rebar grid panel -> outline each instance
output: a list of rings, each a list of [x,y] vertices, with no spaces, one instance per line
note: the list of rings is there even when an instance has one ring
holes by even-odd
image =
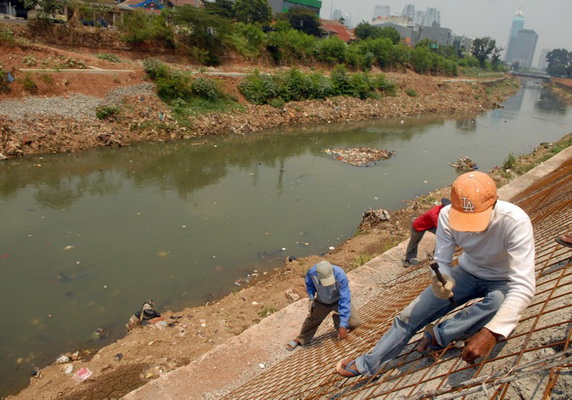
[[[489,354],[474,365],[463,362],[460,357],[462,343],[451,344],[445,350],[422,355],[414,350],[422,335],[418,332],[398,357],[385,365],[375,377],[344,378],[334,373],[334,366],[342,358],[353,358],[370,350],[391,325],[394,317],[430,283],[430,273],[426,263],[409,270],[397,278],[393,287],[369,302],[360,309],[363,325],[351,333],[346,341],[336,340],[334,331],[314,339],[314,344],[295,351],[292,355],[225,397],[229,399],[422,399],[432,398],[443,399],[567,398],[571,383],[572,351],[570,344],[572,333],[572,250],[557,244],[553,238],[572,230],[572,161],[568,160],[557,170],[540,180],[511,200],[527,211],[533,221],[536,249],[536,265],[537,287],[535,296],[513,333],[497,344]],[[470,305],[470,303],[453,311],[446,318]]]

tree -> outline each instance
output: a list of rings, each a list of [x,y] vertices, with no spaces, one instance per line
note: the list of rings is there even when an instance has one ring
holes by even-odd
[[[570,52],[565,49],[555,49],[547,53],[546,57],[547,65],[546,71],[549,75],[554,76],[566,76],[568,77],[572,76],[572,52]]]
[[[233,0],[216,0],[212,1],[205,1],[203,2],[205,10],[207,10],[209,13],[217,15],[223,18],[230,19],[234,18],[233,4]]]
[[[214,65],[220,62],[218,55],[224,50],[224,41],[230,34],[230,26],[227,20],[217,15],[211,14],[206,10],[188,5],[174,9],[173,16],[174,21],[178,26],[177,30],[180,43],[195,52],[195,57],[199,58],[199,61],[208,65]]]
[[[387,26],[388,27],[376,27],[367,22],[362,22],[357,25],[354,31],[356,37],[362,40],[368,39],[387,38],[391,40],[393,44],[399,43],[401,39],[399,32],[395,28]]]
[[[484,67],[487,60],[490,55],[495,51],[496,47],[496,42],[492,38],[488,37],[478,38],[473,41],[471,52],[477,59],[481,67]]]
[[[234,13],[237,20],[244,23],[259,23],[262,25],[268,25],[272,18],[272,12],[267,0],[236,0],[233,7]]]
[[[305,7],[292,7],[287,12],[279,14],[275,17],[279,20],[287,20],[292,28],[303,32],[309,35],[318,36],[322,36],[323,32],[321,28],[318,16],[311,10]]]
[[[27,9],[34,10],[38,13],[36,18],[40,20],[52,22],[57,14],[63,14],[66,6],[70,4],[70,0],[24,0],[24,5]]]
[[[494,71],[497,71],[502,68],[501,57],[501,53],[503,49],[504,48],[498,48],[496,46],[491,54],[491,63]]]

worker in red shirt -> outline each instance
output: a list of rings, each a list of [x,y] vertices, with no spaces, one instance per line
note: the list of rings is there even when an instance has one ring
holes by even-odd
[[[416,259],[418,250],[418,245],[422,239],[426,231],[430,231],[434,234],[436,233],[438,217],[440,212],[443,207],[450,204],[450,200],[446,198],[441,198],[441,204],[434,207],[413,220],[411,228],[411,236],[407,248],[403,267],[407,268],[407,267],[418,264],[419,261]]]

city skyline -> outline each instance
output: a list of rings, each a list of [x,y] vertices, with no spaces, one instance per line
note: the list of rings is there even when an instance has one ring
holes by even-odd
[[[323,0],[321,14],[321,18],[329,18],[332,9],[339,9],[345,13],[351,14],[351,20],[355,26],[362,21],[370,22],[376,5],[389,5],[391,14],[401,14],[406,4],[413,4],[416,11],[424,11],[428,8],[437,8],[440,12],[441,26],[449,28],[457,35],[465,35],[474,38],[488,36],[494,39],[498,47],[502,47],[506,51],[512,22],[515,14],[519,9],[523,12],[525,20],[524,29],[533,29],[538,35],[537,53],[534,58],[533,65],[537,65],[540,55],[538,49],[546,48],[553,49],[564,48],[572,52],[572,25],[569,21],[572,10],[572,0],[549,0],[545,2],[539,2],[535,0],[486,0],[478,2],[467,0],[361,0],[357,2],[350,0]]]

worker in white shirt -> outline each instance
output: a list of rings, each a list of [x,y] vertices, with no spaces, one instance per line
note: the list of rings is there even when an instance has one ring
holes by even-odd
[[[433,271],[432,284],[396,317],[391,327],[376,344],[373,350],[354,359],[343,359],[336,365],[336,372],[343,376],[375,375],[385,363],[397,357],[417,331],[425,326],[424,336],[417,347],[417,351],[434,350],[446,347],[450,342],[468,339],[461,355],[464,361],[471,362],[488,354],[498,340],[505,338],[512,332],[535,294],[535,250],[531,220],[524,211],[514,204],[498,200],[495,182],[485,173],[474,171],[459,176],[451,187],[451,204],[440,211],[436,236],[435,259],[444,278],[441,282]],[[431,323],[451,311],[455,303],[459,306],[476,298],[481,299],[450,318],[435,325]],[[456,246],[462,247],[463,252],[456,267],[451,267]]]

